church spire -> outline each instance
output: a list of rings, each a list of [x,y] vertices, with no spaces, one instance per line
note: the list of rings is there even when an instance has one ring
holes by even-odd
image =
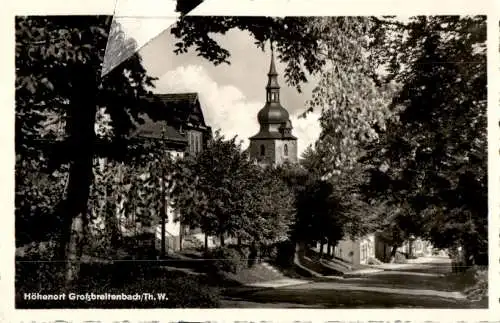
[[[268,75],[271,76],[277,75],[274,59],[274,51],[273,46],[271,41],[271,58],[270,69]]]
[[[272,39],[270,43],[271,51],[271,57],[270,68],[268,74],[268,82],[266,88],[266,96],[267,100],[266,101],[270,103],[273,102],[279,102],[279,91],[280,87],[277,80],[278,74],[276,70],[276,68],[274,58],[274,53]]]

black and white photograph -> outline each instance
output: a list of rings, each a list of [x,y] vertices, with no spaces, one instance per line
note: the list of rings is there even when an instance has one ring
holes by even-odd
[[[488,308],[488,232],[487,69],[486,16],[445,15],[373,16],[186,16],[195,4],[178,0],[176,8],[180,18],[154,35],[137,27],[137,21],[110,16],[15,16],[15,305],[17,309],[232,308],[378,309],[467,309]]]

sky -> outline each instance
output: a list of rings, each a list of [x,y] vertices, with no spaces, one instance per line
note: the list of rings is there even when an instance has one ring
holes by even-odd
[[[269,45],[264,52],[255,46],[252,37],[245,31],[233,30],[223,35],[218,35],[214,38],[231,53],[230,65],[224,64],[216,66],[207,60],[198,56],[193,50],[185,54],[176,55],[173,51],[176,40],[168,28],[144,46],[139,52],[143,59],[143,63],[149,75],[157,77],[156,87],[153,92],[162,93],[198,92],[207,124],[214,130],[220,129],[223,135],[229,138],[236,136],[243,141],[243,148],[248,147],[248,138],[258,132],[257,112],[265,105],[265,89],[270,61],[270,54]],[[297,117],[306,110],[306,102],[310,97],[315,84],[314,80],[303,86],[302,93],[286,85],[283,77],[284,65],[280,62],[276,61],[279,82],[281,87],[281,103],[289,112],[294,129],[293,133],[298,139],[298,148],[299,156],[309,144],[313,144],[319,136],[320,130],[318,119],[319,113],[310,113],[306,119]]]

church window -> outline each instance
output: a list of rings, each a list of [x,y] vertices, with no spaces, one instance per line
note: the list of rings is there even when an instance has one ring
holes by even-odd
[[[272,93],[271,96],[272,101],[274,102],[276,99],[276,93]]]
[[[260,147],[260,154],[261,156],[265,156],[265,147],[266,146],[262,145]]]
[[[284,155],[287,156],[288,156],[288,147],[286,143],[284,146]]]

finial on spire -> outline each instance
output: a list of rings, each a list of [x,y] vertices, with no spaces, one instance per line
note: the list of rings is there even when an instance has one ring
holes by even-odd
[[[274,59],[274,52],[272,39],[270,39],[271,58],[270,69],[268,75],[277,75]]]

